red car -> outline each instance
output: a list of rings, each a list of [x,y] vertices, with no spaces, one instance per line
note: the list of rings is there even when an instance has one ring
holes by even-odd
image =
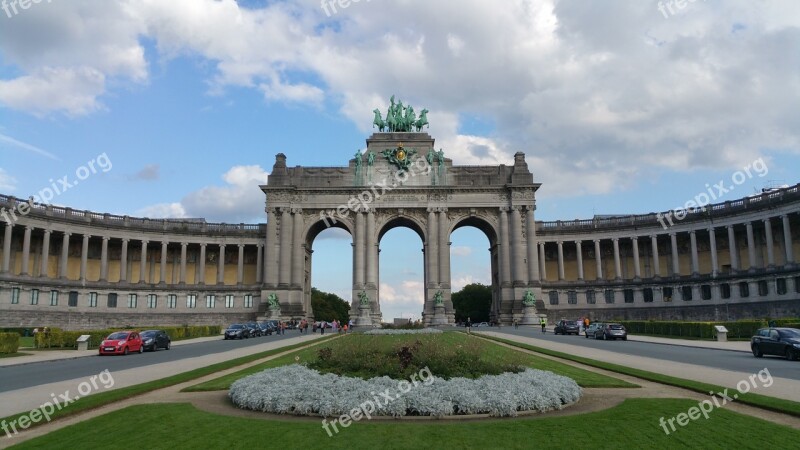
[[[144,345],[139,333],[135,331],[122,331],[118,332],[115,332],[110,335],[100,344],[99,351],[99,355],[116,354],[121,354],[126,355],[130,352],[137,352],[142,353],[144,350]]]

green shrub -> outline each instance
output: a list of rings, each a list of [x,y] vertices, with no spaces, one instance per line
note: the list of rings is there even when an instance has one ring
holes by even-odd
[[[767,326],[767,320],[755,320],[725,321],[717,322],[667,321],[620,321],[631,334],[656,335],[703,339],[712,339],[716,337],[715,326],[719,325],[727,327],[729,338],[749,338],[755,334],[758,329]],[[778,326],[796,327],[791,324],[797,325],[798,319],[794,318],[774,320]]]
[[[8,353],[6,354],[16,353],[18,350],[20,342],[20,334],[15,332],[11,333],[0,333],[0,353]]]
[[[125,330],[138,329],[134,327],[127,327],[125,328],[94,330],[64,331],[59,328],[49,328],[47,333],[41,332],[36,335],[36,346],[39,348],[77,348],[77,339],[82,335],[90,335],[89,348],[97,348],[105,337],[116,331]],[[172,341],[177,341],[192,338],[220,335],[221,331],[221,326],[182,326],[180,327],[146,327],[138,328],[139,330],[152,329],[162,329],[169,335]]]

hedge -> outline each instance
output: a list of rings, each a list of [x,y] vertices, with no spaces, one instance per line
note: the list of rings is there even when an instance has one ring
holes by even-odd
[[[89,348],[97,348],[105,337],[114,332],[119,331],[128,331],[131,329],[116,329],[73,331],[65,331],[58,328],[48,328],[48,333],[39,332],[36,337],[36,344],[38,348],[77,348],[77,340],[80,335],[90,335]],[[150,327],[141,329],[157,329],[164,330],[170,337],[172,341],[176,341],[193,338],[219,335],[222,331],[221,326],[187,326],[183,327]]]
[[[689,338],[712,339],[716,337],[716,331],[714,327],[720,325],[728,329],[728,338],[751,338],[759,328],[768,327],[768,320],[748,320],[713,322],[663,321],[618,321],[625,326],[629,333],[636,334],[669,336]],[[800,324],[798,318],[789,318],[787,319],[775,319],[776,325],[782,327],[800,328]]]
[[[20,333],[0,333],[0,353],[7,353],[9,354],[17,352],[20,344]]]

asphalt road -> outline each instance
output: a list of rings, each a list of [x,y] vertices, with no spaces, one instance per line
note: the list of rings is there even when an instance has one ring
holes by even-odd
[[[625,354],[659,359],[670,362],[677,362],[709,367],[713,368],[754,374],[763,369],[767,368],[771,376],[796,380],[800,380],[800,361],[789,361],[783,358],[767,356],[760,358],[756,358],[750,353],[734,351],[698,348],[633,341],[608,341],[588,339],[583,336],[567,335],[555,335],[550,331],[542,335],[540,328],[522,327],[516,330],[511,327],[498,328],[490,327],[488,328],[473,328],[473,330],[484,330],[534,338],[547,342],[554,342],[578,345],[583,347],[600,349]]]
[[[221,335],[218,341],[210,341],[174,346],[169,350],[159,350],[155,352],[133,353],[127,356],[95,356],[0,367],[0,392],[4,392],[56,382],[92,376],[107,369],[112,373],[122,370],[141,367],[146,370],[146,366],[227,351],[233,349],[248,347],[270,341],[286,339],[299,336],[299,331],[288,329],[285,335],[273,335],[241,340],[223,340]]]

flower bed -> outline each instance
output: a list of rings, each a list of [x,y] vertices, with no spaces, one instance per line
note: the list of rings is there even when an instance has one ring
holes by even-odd
[[[321,373],[297,364],[265,370],[237,381],[230,387],[229,398],[240,408],[279,414],[334,416],[346,414],[368,402],[376,404],[375,415],[400,417],[408,415],[431,416],[435,417],[471,414],[488,414],[492,416],[514,416],[523,411],[541,412],[559,409],[580,399],[582,390],[572,379],[545,371],[530,369],[514,374],[488,375],[477,379],[455,378],[447,380],[432,376],[418,378],[416,384],[384,377],[366,380]],[[391,400],[380,393],[389,393]]]
[[[399,335],[422,334],[435,334],[442,333],[442,330],[433,328],[423,328],[421,329],[375,329],[364,332],[364,334],[371,335]]]

